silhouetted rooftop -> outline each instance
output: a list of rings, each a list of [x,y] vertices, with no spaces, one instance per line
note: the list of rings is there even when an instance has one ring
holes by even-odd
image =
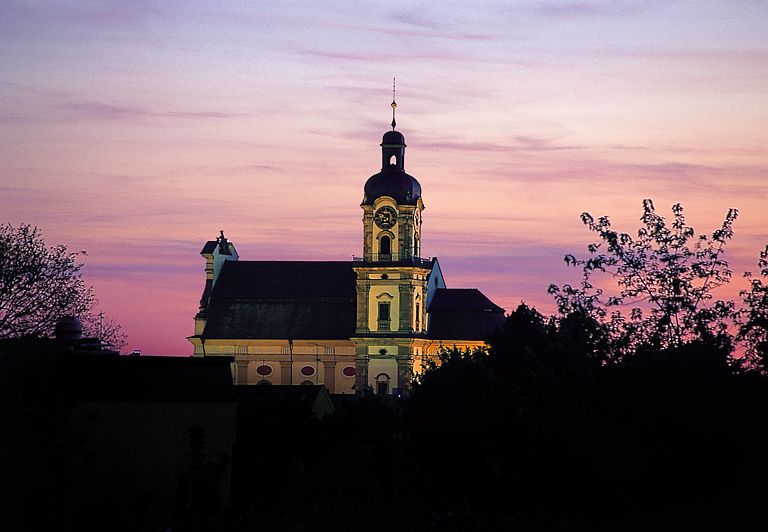
[[[477,289],[452,289],[442,288],[436,290],[429,307],[429,327],[428,334],[430,338],[446,340],[485,340],[504,320],[504,309],[496,305]]]
[[[59,359],[57,372],[74,399],[84,401],[234,401],[231,368],[231,360],[227,357],[196,358],[188,357],[156,357],[142,356],[138,357],[98,355],[63,355]]]
[[[203,254],[209,254],[213,253],[215,249],[218,244],[218,241],[214,240],[210,241],[207,241],[200,253]]]

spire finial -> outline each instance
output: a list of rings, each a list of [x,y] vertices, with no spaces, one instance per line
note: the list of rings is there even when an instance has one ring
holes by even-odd
[[[392,130],[394,131],[396,126],[395,113],[397,105],[395,95],[396,97],[396,87],[395,83],[396,79],[397,78],[393,77],[393,99],[391,104],[393,115],[392,121],[391,126],[392,124]]]

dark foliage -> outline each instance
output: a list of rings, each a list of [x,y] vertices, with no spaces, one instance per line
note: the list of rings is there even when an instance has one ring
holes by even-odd
[[[523,304],[512,312],[487,351],[463,352],[449,349],[415,384],[409,399],[334,397],[336,414],[317,420],[305,403],[284,400],[242,406],[233,457],[231,497],[223,482],[224,463],[206,457],[205,448],[221,436],[191,426],[186,468],[178,479],[175,519],[170,523],[157,519],[157,505],[173,506],[174,501],[148,500],[127,461],[108,478],[84,475],[78,453],[81,438],[68,421],[71,404],[50,368],[53,353],[42,349],[34,365],[29,357],[3,357],[3,411],[8,437],[3,440],[2,459],[8,529],[88,530],[108,523],[113,530],[345,531],[574,530],[760,530],[768,470],[762,451],[768,444],[764,419],[768,403],[768,376],[731,365],[728,346],[701,339],[666,348],[644,346],[629,357],[614,359],[606,353],[607,333],[593,317],[577,313],[550,321]],[[40,499],[46,501],[46,512],[37,511]],[[78,476],[86,482],[75,484],[70,479]]]
[[[599,239],[587,246],[589,255],[583,258],[568,254],[564,257],[566,264],[582,269],[581,285],[551,285],[548,290],[554,297],[562,316],[580,312],[611,324],[608,330],[613,341],[613,357],[633,352],[643,345],[652,345],[661,348],[673,347],[697,339],[708,339],[726,335],[735,315],[734,301],[714,299],[714,291],[730,281],[732,274],[725,256],[726,245],[733,236],[733,225],[738,215],[737,209],[729,209],[720,227],[709,234],[696,235],[694,228],[687,224],[681,203],[673,205],[671,222],[658,213],[651,199],[645,199],[640,226],[635,235],[616,231],[607,215],[596,218],[586,212],[581,215],[582,222]]]
[[[86,336],[100,339],[109,346],[119,350],[126,345],[126,337],[118,323],[95,310],[96,300],[91,287],[87,286],[82,277],[83,263],[79,261],[85,252],[71,252],[63,245],[47,247],[38,228],[25,224],[15,227],[9,224],[0,224],[0,339],[30,336],[43,337],[51,335],[57,320],[63,316],[77,316],[82,322]]]

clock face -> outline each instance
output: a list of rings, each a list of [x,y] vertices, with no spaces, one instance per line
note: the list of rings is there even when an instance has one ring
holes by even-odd
[[[392,208],[388,206],[384,206],[377,210],[374,216],[374,220],[377,226],[382,229],[388,229],[392,227],[396,224],[396,219],[397,215],[396,211]]]

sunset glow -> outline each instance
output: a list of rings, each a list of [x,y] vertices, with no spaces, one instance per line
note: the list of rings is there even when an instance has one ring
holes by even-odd
[[[151,354],[190,355],[193,324],[205,278],[200,248],[223,230],[244,260],[347,260],[362,249],[361,202],[365,180],[380,169],[380,137],[389,127],[392,76],[397,76],[397,124],[407,141],[406,171],[420,180],[425,205],[422,256],[438,256],[449,287],[477,287],[509,312],[523,300],[545,313],[555,310],[546,286],[574,280],[576,273],[562,263],[565,252],[583,253],[592,237],[579,221],[581,211],[610,216],[616,227],[632,233],[637,227],[643,198],[652,198],[661,213],[681,201],[688,220],[699,232],[712,232],[731,206],[741,211],[728,256],[734,271],[731,298],[768,238],[768,2],[511,2],[507,3],[265,2],[10,2],[0,21],[0,222],[38,225],[48,243],[87,250],[85,274],[105,312],[121,322],[133,347]]]

